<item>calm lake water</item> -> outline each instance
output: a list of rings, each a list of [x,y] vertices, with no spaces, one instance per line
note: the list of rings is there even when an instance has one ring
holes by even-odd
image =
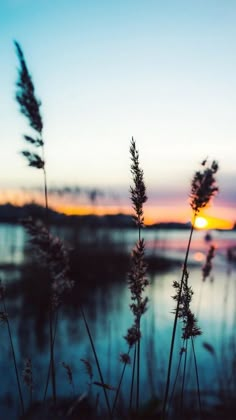
[[[217,404],[225,393],[235,395],[236,387],[236,263],[227,259],[227,250],[236,244],[236,232],[227,232],[215,231],[211,232],[211,241],[206,241],[204,231],[195,231],[189,259],[189,281],[194,291],[192,309],[197,316],[203,334],[195,339],[195,347],[199,372],[199,378],[203,404]],[[121,259],[116,259],[115,255],[129,255],[137,238],[137,232],[133,230],[101,230],[86,229],[78,231],[69,229],[55,228],[55,233],[64,238],[65,242],[75,250],[86,249],[88,253],[82,255],[83,260],[77,260],[80,279],[74,279],[81,284],[84,309],[94,340],[106,383],[114,387],[118,384],[122,368],[119,358],[120,353],[127,352],[127,346],[123,337],[132,323],[132,316],[129,309],[130,295],[126,282],[127,274],[121,268]],[[36,281],[37,273],[32,268],[32,250],[27,241],[27,235],[21,226],[0,225],[0,276],[6,286],[6,300],[7,310],[12,330],[19,372],[22,372],[24,360],[28,357],[32,359],[34,382],[33,398],[39,401],[43,396],[49,360],[48,343],[48,325],[47,318],[41,298],[42,294],[40,279]],[[163,398],[173,320],[174,301],[171,296],[175,293],[172,286],[173,281],[181,279],[181,267],[189,235],[189,231],[169,230],[144,230],[147,256],[155,259],[166,258],[169,262],[161,270],[157,267],[149,273],[150,285],[147,292],[149,299],[148,310],[142,320],[141,361],[141,398],[143,403],[154,397]],[[84,324],[74,297],[73,304],[65,304],[59,312],[58,326],[55,348],[57,391],[59,396],[71,396],[73,391],[67,380],[66,372],[61,363],[65,362],[71,366],[73,373],[75,396],[88,392],[88,380],[84,365],[80,359],[86,359],[91,363],[94,373],[93,381],[100,381]],[[19,418],[20,407],[17,395],[17,388],[6,325],[1,322],[0,329],[0,340],[1,344],[0,361],[1,388],[0,395],[0,420],[8,418],[15,419]],[[194,395],[193,402],[197,408],[196,381],[192,352],[189,346],[187,365],[185,388]],[[211,243],[217,247],[210,278],[203,282],[201,269]],[[131,368],[127,366],[120,398],[126,403],[130,387]],[[176,342],[172,383],[174,380],[182,345],[180,324]],[[99,393],[102,406],[103,397],[102,390],[94,384],[92,388],[94,394]],[[29,402],[29,394],[24,386],[25,405]],[[182,387],[181,374],[176,387],[176,392]],[[110,391],[111,402],[114,397],[114,391]],[[47,394],[51,396],[51,386]],[[104,264],[97,266],[104,259]]]

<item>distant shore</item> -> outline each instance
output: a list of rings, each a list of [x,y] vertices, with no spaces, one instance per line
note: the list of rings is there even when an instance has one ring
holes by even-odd
[[[112,215],[108,215],[98,216],[93,214],[83,215],[67,215],[51,209],[49,211],[51,224],[58,225],[66,225],[79,226],[83,225],[95,227],[120,228],[135,228],[135,224],[131,215],[119,213]],[[0,205],[0,223],[20,224],[22,220],[28,217],[38,218],[43,220],[45,215],[45,208],[34,203],[26,204],[23,206],[16,206],[8,203],[6,204]],[[191,223],[167,222],[162,222],[145,226],[149,229],[189,229]]]

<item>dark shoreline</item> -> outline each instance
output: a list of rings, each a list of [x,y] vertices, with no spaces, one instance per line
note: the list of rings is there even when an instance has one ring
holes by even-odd
[[[123,228],[136,228],[135,224],[131,215],[119,213],[114,215],[110,215],[98,216],[93,214],[83,215],[67,215],[63,213],[59,213],[49,208],[49,213],[50,223],[54,225],[69,226],[80,226],[84,225],[92,227]],[[8,203],[6,204],[0,205],[0,223],[17,224],[21,224],[23,219],[30,217],[43,220],[45,216],[45,208],[34,203],[26,204],[23,206],[16,206]],[[147,229],[179,229],[184,230],[189,229],[191,225],[190,223],[168,222],[163,222],[145,226]]]

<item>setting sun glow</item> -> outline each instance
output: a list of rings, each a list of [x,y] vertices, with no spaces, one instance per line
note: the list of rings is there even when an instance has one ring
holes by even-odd
[[[208,223],[207,219],[204,217],[197,216],[195,222],[194,227],[195,227],[199,229],[203,229],[207,227]]]
[[[229,230],[233,228],[233,222],[228,220],[210,216],[204,215],[199,215],[201,216],[197,216],[195,221],[194,226],[197,229],[208,229],[206,230],[213,229],[218,229]]]

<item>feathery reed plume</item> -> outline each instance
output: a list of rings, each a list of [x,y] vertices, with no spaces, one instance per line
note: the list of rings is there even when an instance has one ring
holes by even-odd
[[[206,261],[203,267],[202,266],[203,281],[205,281],[207,277],[209,277],[210,274],[212,269],[212,261],[215,255],[215,246],[213,245],[211,245],[208,252],[206,259]]]
[[[173,282],[173,286],[177,293],[173,297],[174,301],[179,301],[179,310],[177,315],[179,319],[181,319],[183,324],[182,329],[182,334],[183,344],[180,355],[180,361],[182,357],[183,350],[185,354],[184,363],[184,368],[182,384],[181,399],[181,407],[183,407],[183,400],[185,379],[186,369],[187,353],[188,345],[188,340],[196,337],[202,334],[200,329],[197,324],[197,320],[195,316],[191,310],[190,305],[194,293],[192,289],[188,284],[189,273],[186,271],[184,275],[182,290],[182,294],[180,296],[180,283],[176,281]],[[199,403],[199,407],[201,407],[200,396],[200,392],[198,374],[196,359],[196,355],[194,354],[194,360],[197,380],[198,397]],[[192,341],[192,345],[193,351],[195,354],[194,346],[194,341]]]
[[[14,367],[16,378],[18,390],[22,413],[24,415],[25,410],[24,409],[24,404],[22,392],[21,387],[20,379],[18,371],[15,352],[12,335],[11,327],[6,307],[5,298],[5,285],[3,285],[1,278],[0,280],[0,302],[2,306],[3,309],[4,310],[0,311],[0,323],[4,323],[6,324],[9,338],[11,349],[13,360]]]
[[[192,289],[188,284],[189,273],[186,271],[184,275],[181,297],[180,294],[180,283],[176,281],[173,282],[173,286],[176,290],[176,295],[172,296],[175,301],[181,300],[180,301],[178,314],[178,318],[181,319],[183,324],[182,329],[182,336],[183,342],[182,347],[180,352],[180,356],[179,367],[182,357],[183,352],[184,354],[184,365],[182,381],[181,396],[181,410],[183,409],[184,393],[187,360],[188,346],[188,342],[191,338],[192,349],[194,357],[194,363],[196,376],[197,386],[197,392],[199,404],[200,412],[201,410],[201,402],[199,380],[198,370],[194,344],[194,338],[202,334],[201,330],[197,324],[197,320],[195,316],[191,310],[190,305],[194,293]],[[176,377],[172,393],[172,399],[178,375]]]
[[[45,163],[43,157],[43,150],[44,142],[42,138],[43,123],[41,113],[40,111],[41,101],[37,99],[33,82],[30,74],[27,67],[23,52],[18,42],[15,41],[16,52],[20,63],[19,78],[16,84],[17,86],[16,99],[20,106],[20,110],[22,114],[26,117],[29,123],[30,127],[34,129],[36,133],[32,136],[28,135],[24,135],[25,141],[29,143],[35,150],[34,151],[26,150],[22,151],[23,156],[27,159],[29,166],[34,167],[38,169],[44,169]],[[37,149],[41,147],[42,156],[39,155]]]
[[[146,277],[147,266],[144,260],[145,246],[144,238],[141,238],[141,230],[144,226],[144,221],[143,204],[147,201],[146,188],[144,181],[143,171],[140,167],[139,158],[139,153],[136,147],[135,141],[132,137],[130,148],[131,162],[131,172],[134,186],[130,186],[131,200],[133,205],[134,213],[133,218],[138,228],[138,240],[133,250],[131,258],[131,267],[128,276],[128,285],[131,292],[131,301],[130,308],[134,316],[134,324],[128,329],[127,334],[124,338],[127,342],[130,349],[133,345],[137,346],[137,379],[136,402],[136,407],[138,410],[139,404],[140,360],[140,345],[141,333],[140,324],[141,318],[147,309],[148,298],[143,296],[146,287],[149,283]],[[133,369],[136,367],[134,362]]]
[[[194,174],[191,186],[190,201],[190,205],[193,210],[193,220],[187,245],[180,284],[178,297],[176,306],[175,315],[173,326],[168,365],[167,376],[164,399],[163,406],[163,419],[165,419],[167,403],[169,391],[171,372],[176,331],[179,310],[182,294],[184,280],[187,270],[188,259],[192,238],[196,217],[200,210],[208,205],[210,201],[215,195],[218,191],[218,188],[216,180],[215,175],[218,170],[218,163],[215,161],[212,162],[211,166],[207,166],[207,160],[205,160],[200,164],[204,167],[202,171],[198,171]]]
[[[149,283],[146,277],[147,266],[144,260],[144,256],[145,246],[144,239],[139,239],[134,248],[132,254],[131,259],[132,259],[130,271],[128,274],[128,283],[131,294],[131,299],[133,303],[130,304],[130,308],[133,313],[134,317],[134,325],[128,329],[127,334],[125,338],[130,347],[140,340],[141,336],[140,325],[140,319],[147,309],[148,298],[146,297],[143,298],[143,293],[146,287]]]
[[[102,388],[104,388],[110,391],[114,391],[117,389],[111,386],[111,385],[95,381],[94,380],[93,384]]]
[[[90,380],[90,384],[92,382],[93,376],[93,369],[91,363],[90,364],[89,360],[81,358],[80,361],[84,364],[85,368],[85,371]]]
[[[197,171],[194,175],[191,186],[190,200],[190,204],[194,212],[194,213],[198,213],[200,209],[206,207],[211,199],[218,191],[218,187],[216,183],[215,175],[218,170],[218,163],[215,161],[212,162],[211,166],[206,166],[207,162],[205,159],[202,163],[202,165],[205,169],[201,172],[202,171]]]
[[[51,305],[53,310],[57,309],[61,302],[62,297],[66,292],[71,290],[75,282],[69,278],[69,255],[68,250],[60,239],[48,232],[47,228],[40,222],[36,222],[30,217],[22,222],[30,236],[30,241],[34,248],[36,257],[40,260],[40,263],[48,269],[51,280]]]
[[[19,73],[19,80],[16,85],[19,87],[19,91],[17,93],[16,98],[20,105],[20,109],[23,115],[25,115],[28,119],[31,127],[35,129],[37,132],[41,133],[43,128],[43,124],[41,115],[40,111],[41,101],[38,100],[35,95],[35,91],[33,83],[26,64],[23,52],[18,42],[14,41],[17,53],[20,63],[21,67]]]
[[[180,294],[180,283],[176,281],[173,282],[173,286],[176,291],[176,295],[173,296],[173,299],[180,302],[179,305],[178,315],[177,313],[178,318],[182,319],[183,324],[182,331],[182,338],[187,341],[189,338],[194,337],[201,335],[201,330],[197,325],[197,321],[195,316],[192,312],[190,308],[190,304],[192,300],[192,297],[194,293],[192,289],[188,284],[189,273],[186,271],[184,276],[181,297]]]
[[[65,362],[61,362],[62,365],[66,372],[69,384],[72,385],[73,381],[73,377],[72,370],[70,366],[71,365],[66,364]]]
[[[144,220],[143,205],[147,200],[146,191],[146,187],[144,181],[143,171],[140,167],[139,160],[139,153],[137,149],[136,150],[136,145],[135,141],[132,136],[130,149],[131,161],[131,173],[133,177],[134,187],[130,186],[131,199],[135,213],[133,217],[139,228],[144,227]]]
[[[75,394],[75,390],[73,378],[73,374],[71,366],[63,361],[62,363],[61,361],[61,364],[63,367],[65,369],[68,381],[72,388],[74,396]]]

